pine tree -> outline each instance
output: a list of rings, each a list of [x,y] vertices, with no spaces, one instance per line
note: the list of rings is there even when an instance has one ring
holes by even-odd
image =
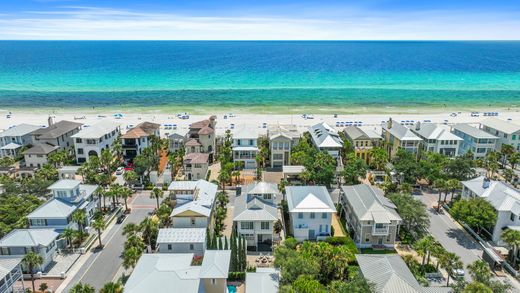
[[[234,230],[233,233],[231,235],[231,245],[230,243],[231,249],[231,256],[230,265],[230,269],[232,272],[236,272],[237,270],[237,264],[235,254],[236,256],[236,240]]]
[[[238,266],[237,270],[241,272],[243,271],[242,264],[243,264],[242,259],[242,250],[243,248],[242,235],[239,235],[238,240]]]
[[[247,267],[247,244],[245,238],[246,237],[242,237],[243,244],[242,247],[242,271],[246,271]]]
[[[215,233],[213,233],[212,242],[212,249],[216,249],[215,250],[217,249],[217,234]]]
[[[224,239],[224,250],[228,250],[229,249],[227,236],[225,236]]]
[[[223,250],[223,246],[222,237],[219,237],[218,240],[218,250]]]
[[[207,249],[211,249],[212,246],[211,241],[211,235],[209,229],[210,228],[206,228],[206,243]]]

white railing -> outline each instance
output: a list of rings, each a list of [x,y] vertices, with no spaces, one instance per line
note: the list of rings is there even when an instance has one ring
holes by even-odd
[[[388,235],[389,231],[389,228],[388,227],[380,228],[375,228],[375,226],[372,230],[372,234],[375,235]]]

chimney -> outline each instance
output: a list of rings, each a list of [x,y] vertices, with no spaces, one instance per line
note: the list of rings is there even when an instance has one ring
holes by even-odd
[[[388,122],[387,123],[387,129],[391,129],[392,128],[392,124],[393,124],[392,118],[389,118]]]
[[[48,119],[48,125],[49,127],[53,125],[54,123],[52,116],[49,116]]]
[[[485,189],[487,189],[489,187],[490,183],[490,179],[488,178],[484,178],[482,187]]]
[[[421,127],[421,124],[419,120],[416,124],[415,129],[415,130],[419,131]]]

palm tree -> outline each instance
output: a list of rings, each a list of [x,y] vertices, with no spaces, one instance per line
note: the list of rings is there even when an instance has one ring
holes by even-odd
[[[515,152],[509,156],[508,160],[510,164],[512,169],[515,169],[515,167],[520,161],[520,152]]]
[[[72,248],[72,240],[74,236],[75,231],[72,229],[68,227],[67,228],[66,227],[62,233],[62,236],[66,239],[69,245],[69,248]]]
[[[508,144],[502,144],[500,151],[500,154],[502,158],[501,162],[503,167],[505,168],[506,160],[507,162],[508,158],[511,154],[515,153],[515,150],[513,146]]]
[[[168,227],[170,224],[170,216],[172,209],[168,205],[163,203],[163,205],[162,203],[157,211],[157,215],[161,221],[162,228],[163,227]]]
[[[422,256],[422,260],[421,267],[423,270],[427,257],[429,260],[429,254],[433,247],[436,243],[436,241],[434,237],[430,235],[424,237],[415,243],[414,247],[417,251],[420,256]]]
[[[506,181],[507,182],[512,183],[515,176],[515,174],[513,170],[511,169],[507,169],[507,168],[502,171],[502,175]]]
[[[159,208],[160,204],[160,197],[161,199],[164,195],[164,192],[160,189],[156,187],[154,187],[151,193],[151,198],[155,198],[157,202],[157,209]]]
[[[240,183],[240,173],[241,175],[240,171],[236,170],[231,173],[232,178],[233,176],[235,180],[235,185],[241,184]]]
[[[498,164],[499,156],[497,152],[488,152],[484,158],[483,163],[483,167],[487,170],[488,174],[487,178],[492,178],[495,173],[498,169]]]
[[[35,292],[34,274],[34,270],[42,265],[44,261],[43,257],[33,251],[29,251],[24,257],[22,261],[25,266],[27,266],[28,269],[31,276],[31,280],[32,284],[33,292]]]
[[[88,284],[84,284],[80,282],[71,288],[68,292],[71,293],[95,293],[95,288],[92,286]]]
[[[124,201],[125,207],[125,211],[128,211],[128,206],[127,204],[128,198],[132,196],[132,190],[130,188],[126,187],[122,187],[119,194],[120,196]]]
[[[506,229],[502,234],[501,237],[504,242],[506,242],[511,249],[510,252],[510,258],[514,267],[516,264],[517,254],[517,250],[520,244],[520,231],[510,229]]]
[[[141,255],[141,251],[136,247],[133,247],[133,246],[126,249],[123,252],[123,267],[126,269],[134,268]]]
[[[446,250],[441,244],[437,242],[431,249],[430,253],[431,255],[432,256],[436,258],[436,269],[438,272],[441,260],[441,259],[446,252]]]
[[[72,216],[72,220],[77,223],[78,227],[78,231],[83,232],[83,226],[86,219],[86,214],[85,210],[81,209],[79,209],[75,211]]]
[[[99,293],[121,293],[123,292],[123,288],[122,284],[118,282],[114,283],[115,282],[110,282],[108,283],[107,283],[100,289]]]
[[[280,219],[278,219],[274,224],[273,227],[274,231],[279,237],[281,232],[283,228],[283,227],[282,223]]]
[[[140,230],[140,228],[137,224],[133,223],[127,223],[123,228],[122,234],[125,236],[129,237],[129,236],[137,234]]]
[[[440,211],[441,202],[442,192],[446,185],[446,181],[444,179],[440,178],[434,181],[434,186],[438,191],[438,202],[437,211]]]
[[[127,184],[131,185],[131,184],[136,182],[139,180],[139,176],[136,172],[132,170],[127,170],[123,175],[123,177]]]
[[[158,231],[158,228],[157,223],[152,220],[151,217],[146,217],[140,224],[140,230],[141,230],[143,234],[143,238],[145,238],[150,249],[152,249],[152,239],[156,237],[153,236],[156,235]]]
[[[102,217],[99,217],[92,222],[92,227],[97,230],[98,235],[99,247],[102,248],[103,246],[101,240],[101,234],[104,229],[106,224]]]
[[[485,284],[489,284],[491,278],[493,274],[489,266],[485,261],[481,260],[478,260],[467,266],[473,280],[474,281],[479,282]]]
[[[448,274],[446,286],[449,286],[450,277],[455,271],[455,270],[463,268],[463,265],[460,259],[456,254],[450,252],[446,252],[441,259],[441,267],[445,269],[446,270]]]
[[[460,188],[460,184],[459,180],[455,179],[449,179],[446,183],[446,187],[451,191],[452,195],[451,200],[453,200],[455,191]],[[444,200],[446,203],[447,194],[446,192]]]

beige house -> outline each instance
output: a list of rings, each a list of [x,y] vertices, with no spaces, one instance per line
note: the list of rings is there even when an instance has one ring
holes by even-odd
[[[25,165],[28,167],[35,167],[39,168],[44,165],[48,163],[48,156],[60,149],[58,148],[60,147],[47,144],[37,144],[24,152]]]
[[[416,153],[418,152],[420,147],[423,140],[415,134],[408,128],[394,121],[390,118],[385,125],[383,123],[382,132],[384,141],[385,141],[387,150],[391,157],[394,157],[399,149],[402,148],[409,152]]]
[[[209,161],[209,154],[205,153],[189,153],[185,155],[183,166],[184,166],[184,172],[186,180],[193,180],[206,179],[208,171]]]
[[[269,140],[270,150],[270,160],[271,168],[281,168],[285,165],[290,165],[290,155],[292,147],[296,145],[299,141],[301,135],[296,125],[283,125],[278,124],[274,125],[270,125],[267,131],[267,135]]]
[[[397,214],[395,205],[385,198],[382,190],[375,187],[364,184],[349,186],[342,186],[341,203],[347,222],[347,229],[353,232],[354,236],[353,239],[357,247],[363,248],[372,247],[382,247],[393,248],[400,225],[402,221],[401,217]]]
[[[370,150],[375,147],[381,145],[382,139],[381,135],[372,130],[362,129],[357,126],[346,126],[343,131],[347,139],[351,143],[357,157],[363,159],[368,164],[370,160]]]
[[[212,116],[208,119],[204,120],[193,123],[190,125],[189,130],[186,136],[186,144],[185,142],[186,153],[205,153],[209,155],[209,163],[213,162],[215,156],[216,138],[215,132],[216,120],[216,116]]]

